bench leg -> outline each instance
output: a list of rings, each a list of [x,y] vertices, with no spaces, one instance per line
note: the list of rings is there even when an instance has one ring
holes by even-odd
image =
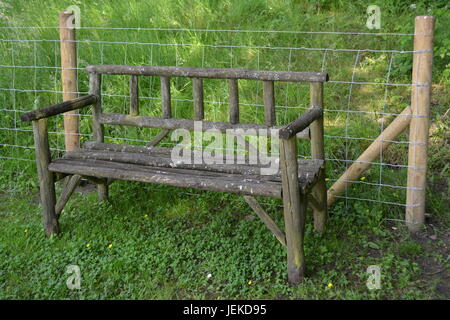
[[[40,181],[40,193],[41,201],[43,209],[43,220],[45,232],[48,236],[59,233],[59,226],[58,221],[55,210],[56,200],[55,186],[53,179],[53,174],[47,170],[45,173],[41,174]]]
[[[43,221],[45,233],[48,235],[57,234],[59,231],[59,226],[55,211],[56,197],[54,179],[53,173],[48,170],[48,165],[50,162],[50,151],[48,142],[47,125],[47,119],[40,119],[42,120],[33,121],[33,129],[35,142],[36,156],[36,162],[40,187],[40,195],[43,212]]]
[[[318,182],[314,186],[312,190],[312,194],[318,205],[313,207],[314,223],[314,230],[317,232],[322,233],[325,229],[326,222],[328,217],[327,206],[327,188],[326,186],[324,170],[321,169]]]
[[[305,223],[307,204],[307,196],[299,189],[296,137],[286,140],[280,138],[280,170],[282,181],[283,204],[284,208],[285,233],[286,239],[287,251],[288,279],[291,284],[297,284],[302,280],[305,268],[303,244]]]
[[[299,193],[298,199],[293,199],[287,195],[283,195],[284,203],[284,211],[285,229],[287,249],[288,279],[289,283],[294,284],[298,284],[303,278],[305,267],[303,241],[304,243],[304,237],[305,221],[307,206],[307,197],[303,194]]]
[[[109,191],[108,184],[106,180],[104,181],[106,182],[99,184],[97,184],[98,196],[98,200],[101,201],[108,201]]]

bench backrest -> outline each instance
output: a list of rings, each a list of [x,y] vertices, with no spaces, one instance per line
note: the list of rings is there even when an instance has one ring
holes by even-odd
[[[201,68],[162,66],[137,66],[115,65],[91,65],[86,68],[89,74],[90,94],[101,97],[101,78],[102,74],[115,75],[130,75],[130,108],[128,114],[110,113],[102,113],[101,98],[96,102],[93,113],[93,131],[94,139],[98,142],[103,142],[103,125],[123,125],[167,129],[181,129],[194,130],[195,121],[204,120],[203,78],[218,79],[228,79],[229,87],[229,122],[207,121],[202,121],[202,130],[216,129],[224,133],[228,129],[265,129],[276,128],[274,82],[278,81],[289,82],[309,82],[313,84],[321,84],[328,80],[328,74],[323,72],[301,72],[236,69]],[[264,112],[265,124],[247,124],[239,123],[239,96],[238,79],[262,81],[264,90]],[[162,117],[140,116],[138,100],[138,76],[156,76],[161,78]],[[181,77],[192,78],[194,119],[172,118],[170,83],[171,77]],[[309,139],[309,130],[297,134],[298,138]],[[317,99],[318,91],[311,85],[311,99]],[[320,101],[322,93],[319,89]]]

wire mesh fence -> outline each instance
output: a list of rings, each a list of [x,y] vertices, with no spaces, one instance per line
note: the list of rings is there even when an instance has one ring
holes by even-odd
[[[246,30],[184,29],[176,28],[127,28],[81,27],[77,32],[77,45],[78,94],[83,95],[88,92],[88,77],[83,68],[91,64],[162,65],[228,68],[244,68],[270,70],[328,72],[331,80],[325,85],[324,107],[325,113],[325,147],[329,187],[343,173],[409,103],[412,84],[410,75],[400,72],[403,62],[412,58],[412,33],[383,33],[320,31]],[[31,125],[20,121],[20,114],[42,106],[56,103],[62,100],[58,27],[2,27],[0,41],[0,159],[2,169],[11,171],[34,166],[34,148]],[[341,202],[348,214],[352,211],[351,203],[359,202],[376,203],[401,212],[404,208],[407,188],[406,177],[408,165],[408,145],[419,142],[410,141],[404,132],[385,150],[380,149],[378,159],[371,162],[370,170],[346,189]],[[309,107],[309,87],[304,84],[282,83],[275,88],[277,125],[287,124]],[[226,83],[219,80],[204,80],[205,120],[227,121],[228,96]],[[263,123],[262,83],[240,80],[240,98],[241,122]],[[129,104],[129,76],[106,76],[102,85],[104,109],[111,112],[125,112]],[[173,117],[192,118],[192,85],[188,79],[174,78],[172,85]],[[105,142],[145,145],[158,131],[153,129],[108,127],[105,133]],[[159,116],[161,111],[159,79],[145,77],[139,83],[141,114]],[[56,155],[64,152],[64,132],[62,115],[50,120],[50,137],[51,149]],[[80,112],[81,142],[91,139],[90,109]],[[308,144],[299,148],[299,156],[309,157]],[[171,145],[171,141],[163,140],[162,144]]]

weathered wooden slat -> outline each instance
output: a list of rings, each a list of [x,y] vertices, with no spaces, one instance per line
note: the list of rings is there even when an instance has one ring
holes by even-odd
[[[314,121],[322,117],[323,117],[323,109],[319,107],[313,106],[315,107],[311,108],[297,119],[285,126],[279,130],[279,139],[289,139],[294,136],[299,132],[300,132],[310,125]]]
[[[48,128],[47,119],[41,119],[32,122],[33,126],[34,139],[35,143],[36,162],[39,180],[41,204],[43,211],[43,220],[45,232],[48,235],[57,234],[59,231],[59,226],[55,211],[56,196],[54,182],[54,177],[48,168],[51,159],[48,138]]]
[[[163,66],[138,66],[116,65],[91,65],[86,67],[87,72],[95,72],[103,74],[130,75],[160,76],[171,77],[211,78],[216,79],[239,79],[277,81],[300,82],[323,82],[328,81],[328,74],[324,72],[302,72],[280,71],[257,70],[247,69],[217,68],[201,68],[185,67]]]
[[[37,120],[45,118],[67,112],[67,111],[76,110],[84,107],[96,103],[97,99],[97,96],[91,94],[86,96],[85,96],[53,105],[34,110],[26,113],[23,113],[20,117],[21,121],[27,122],[30,121]]]
[[[264,108],[265,122],[267,126],[274,126],[276,123],[275,103],[274,86],[274,82],[272,81],[263,81],[264,101]]]
[[[287,247],[288,271],[288,279],[290,283],[297,284],[302,280],[305,268],[303,243],[305,219],[307,206],[307,198],[306,194],[300,191],[298,180],[297,147],[295,138],[291,138],[286,140],[280,140],[280,171],[282,179],[282,187],[285,227],[285,231]]]
[[[193,88],[194,116],[194,120],[195,120],[199,121],[204,119],[204,105],[203,80],[200,78],[193,78],[192,81]]]
[[[325,161],[320,171],[317,183],[313,186],[312,193],[316,201],[317,199],[317,205],[313,207],[314,223],[314,228],[316,232],[324,232],[328,215],[327,210],[327,189],[325,179]],[[324,120],[323,115],[310,124],[311,146],[311,155],[313,159],[325,159],[324,142]],[[323,83],[310,83],[310,101],[312,106],[323,108]]]
[[[123,125],[153,128],[169,129],[170,130],[181,129],[194,130],[195,120],[176,118],[165,119],[157,117],[141,116],[133,117],[124,114],[110,113],[103,113],[99,115],[99,123],[113,125]],[[234,130],[239,129],[246,130],[245,134],[249,135],[270,136],[271,132],[267,129],[280,129],[285,127],[279,126],[270,127],[262,124],[254,124],[242,123],[232,124],[228,122],[208,121],[202,121],[202,130],[204,131],[212,129],[218,130],[225,134],[227,130]],[[300,139],[309,139],[309,129],[296,136]]]
[[[89,161],[93,161],[101,166],[112,168],[129,169],[128,165],[135,165],[134,168],[139,168],[140,171],[144,173],[153,173],[151,174],[160,173],[177,174],[181,176],[187,176],[189,177],[194,176],[221,179],[228,179],[230,176],[234,181],[240,175],[241,180],[256,181],[259,183],[263,183],[280,184],[281,180],[279,176],[260,175],[259,173],[253,174],[252,172],[245,174],[241,172],[227,172],[216,170],[205,170],[202,168],[185,166],[181,167],[159,166],[142,165],[142,161],[135,161],[139,163],[120,161],[100,160],[104,158],[100,156],[96,157],[83,156],[85,157],[73,157],[63,158],[71,161],[74,163]],[[139,158],[133,158],[133,161],[137,159],[139,160]],[[242,168],[243,172],[245,172],[245,168]]]
[[[75,150],[81,152],[89,152],[89,150],[96,150],[101,152],[130,153],[142,154],[164,158],[171,159],[172,153],[172,148],[127,145],[103,143],[97,143],[93,141],[87,141],[81,149]],[[315,160],[298,158],[299,170],[307,172],[312,172],[321,167],[324,161],[319,159]],[[245,164],[238,164],[254,167],[264,167],[260,163],[256,164],[250,163],[248,158],[245,159]],[[225,161],[230,155],[223,153],[225,154],[217,154],[217,157],[221,157]],[[268,157],[268,160],[273,161],[278,161],[279,157]],[[196,150],[191,150],[191,152],[199,152]],[[231,167],[236,164],[230,164]]]
[[[265,211],[260,205],[254,197],[250,196],[244,196],[244,199],[263,222],[266,226],[274,235],[280,243],[284,246],[286,246],[286,239],[284,234],[277,225]]]
[[[94,176],[104,178],[109,178],[123,180],[147,182],[182,187],[195,188],[195,189],[234,193],[238,194],[259,195],[278,198],[281,197],[281,184],[279,183],[243,178],[242,175],[217,174],[207,173],[205,171],[177,169],[171,168],[153,168],[146,166],[137,165],[96,160],[84,160],[58,159],[49,164],[49,170],[56,172],[64,172],[72,174],[79,174],[85,176]]]
[[[130,78],[130,115],[133,116],[137,116],[139,115],[138,86],[138,76],[134,75],[133,74]]]
[[[258,165],[244,164],[210,164],[200,163],[202,164],[175,163],[172,161],[170,153],[153,153],[155,154],[120,152],[114,152],[103,150],[78,149],[65,154],[65,158],[72,159],[85,159],[100,160],[127,163],[151,166],[156,167],[193,169],[233,174],[252,175],[260,175],[262,166]],[[321,166],[322,161],[299,159],[299,181],[302,189],[314,183],[319,169]],[[270,181],[281,181],[279,175],[265,175],[260,179]]]
[[[236,79],[229,79],[229,119],[230,123],[235,124],[239,122],[239,99],[238,80]]]
[[[156,147],[139,146],[131,145],[113,144],[107,143],[97,143],[94,141],[86,141],[82,149],[76,150],[79,151],[84,152],[85,149],[103,151],[133,153],[153,155],[164,158],[171,158],[172,148]],[[323,160],[318,160],[304,159],[298,158],[299,166],[307,168],[311,166],[315,167],[319,167],[323,164]],[[268,159],[274,161],[278,159],[277,157],[268,157]],[[222,154],[223,159],[226,159],[227,154]],[[253,166],[261,166],[258,164],[248,164]],[[246,159],[247,163],[248,163],[248,159]]]
[[[170,82],[170,78],[166,76],[161,76],[160,80],[161,84],[161,89],[162,109],[162,118],[166,119],[171,118],[171,113],[172,115],[171,108],[171,99]]]
[[[55,213],[58,218],[69,199],[72,194],[80,182],[81,180],[81,176],[79,175],[72,175],[71,177],[67,177],[67,184],[65,184],[61,193],[60,197],[57,202],[55,206]]]

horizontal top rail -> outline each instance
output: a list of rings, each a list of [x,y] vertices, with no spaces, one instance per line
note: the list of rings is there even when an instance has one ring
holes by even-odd
[[[302,72],[280,71],[259,70],[247,69],[219,68],[205,68],[185,67],[163,66],[138,66],[116,65],[91,65],[86,67],[86,70],[91,73],[122,75],[135,75],[177,77],[204,78],[221,79],[242,79],[253,80],[274,81],[297,82],[326,82],[329,78],[327,72]]]

